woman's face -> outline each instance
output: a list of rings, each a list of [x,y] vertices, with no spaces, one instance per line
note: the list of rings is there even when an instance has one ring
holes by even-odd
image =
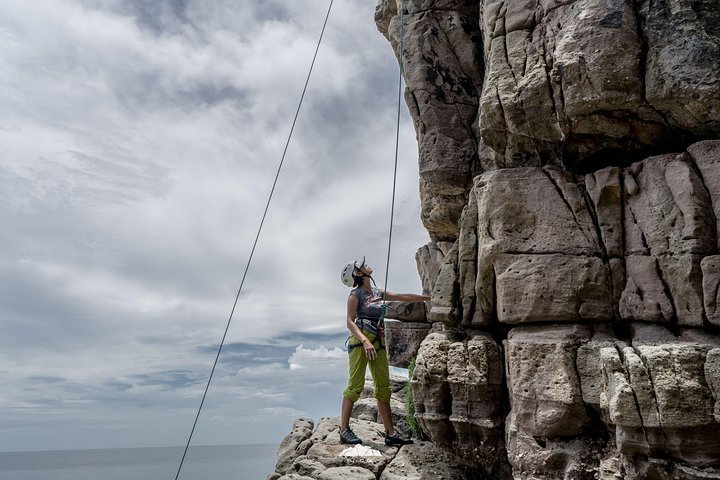
[[[359,268],[359,271],[368,276],[371,276],[373,272],[373,270],[370,266],[365,263]]]

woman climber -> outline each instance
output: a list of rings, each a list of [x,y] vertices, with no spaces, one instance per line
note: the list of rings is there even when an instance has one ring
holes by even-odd
[[[351,334],[347,342],[349,357],[349,376],[348,387],[344,390],[341,411],[340,438],[342,443],[351,444],[361,444],[362,442],[349,427],[349,421],[354,402],[357,401],[363,389],[366,367],[369,366],[374,385],[374,395],[377,401],[377,408],[386,431],[385,444],[392,446],[409,444],[414,442],[402,436],[394,430],[390,405],[391,391],[390,387],[388,358],[383,341],[383,322],[385,310],[384,300],[410,302],[421,302],[428,301],[432,298],[426,295],[406,294],[395,294],[388,291],[383,291],[373,285],[372,268],[366,264],[364,256],[362,262],[351,262],[344,267],[341,273],[342,282],[349,287],[353,287],[347,301],[347,327]]]

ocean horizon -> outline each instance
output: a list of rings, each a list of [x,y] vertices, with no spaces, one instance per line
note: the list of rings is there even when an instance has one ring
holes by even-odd
[[[132,448],[0,452],[0,480],[159,480],[175,478],[184,447],[144,447]],[[190,446],[178,480],[242,480],[263,479],[274,470],[278,445],[274,444]]]

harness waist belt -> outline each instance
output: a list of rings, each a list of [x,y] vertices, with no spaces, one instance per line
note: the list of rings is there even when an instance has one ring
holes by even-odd
[[[385,348],[383,341],[383,323],[380,319],[359,318],[355,319],[355,323],[358,327],[367,331],[375,336],[373,343],[378,342],[377,350],[381,350]],[[348,344],[348,341],[354,337],[349,337],[346,343],[349,352],[357,347],[362,346],[362,343],[354,344]]]
[[[382,331],[379,325],[379,319],[357,318],[355,321],[355,323],[359,328],[364,329],[375,335]]]

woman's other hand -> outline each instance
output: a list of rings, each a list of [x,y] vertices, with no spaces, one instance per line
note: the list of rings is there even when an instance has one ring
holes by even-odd
[[[363,346],[365,353],[366,357],[370,360],[374,360],[376,357],[376,351],[372,343],[366,337],[363,341]]]

